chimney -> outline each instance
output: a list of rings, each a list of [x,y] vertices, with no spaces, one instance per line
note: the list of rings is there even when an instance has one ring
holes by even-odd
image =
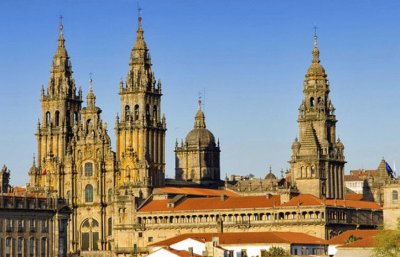
[[[220,197],[221,201],[225,201],[227,198],[228,197],[224,194],[221,194]]]
[[[193,247],[189,247],[188,250],[190,256],[193,256]]]

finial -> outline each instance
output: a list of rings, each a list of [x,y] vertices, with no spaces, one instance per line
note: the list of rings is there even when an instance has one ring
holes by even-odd
[[[89,90],[90,92],[93,91],[93,84],[92,86],[93,79],[92,78],[93,74],[91,71],[89,74]]]
[[[63,17],[61,14],[59,17],[60,21],[59,26],[61,34],[63,30],[63,22],[62,24]]]
[[[269,173],[272,173],[272,167],[273,166],[269,165]]]
[[[32,166],[35,167],[36,166],[36,162],[35,153],[33,153],[33,161]]]
[[[318,28],[315,24],[313,28],[314,28],[314,46],[317,46],[317,37],[318,39],[317,34],[317,30]]]
[[[319,57],[319,51],[317,43],[317,26],[314,26],[314,46],[312,52],[312,63],[318,63],[320,62]]]
[[[142,8],[140,6],[139,2],[137,2],[138,19],[139,27],[141,27],[142,23],[142,15],[141,11],[142,13]]]
[[[201,93],[199,93],[198,102],[198,109],[201,110],[202,108],[201,109],[202,102],[201,97]]]

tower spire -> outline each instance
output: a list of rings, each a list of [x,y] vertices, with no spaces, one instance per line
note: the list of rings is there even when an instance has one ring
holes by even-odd
[[[202,110],[201,103],[202,105],[201,96],[199,96],[198,105],[198,110],[195,117],[195,121],[194,128],[206,128],[205,120],[205,116]]]
[[[317,41],[318,41],[317,32],[317,26],[314,26],[314,44],[312,52],[312,63],[318,63],[320,62],[319,57],[319,51]]]

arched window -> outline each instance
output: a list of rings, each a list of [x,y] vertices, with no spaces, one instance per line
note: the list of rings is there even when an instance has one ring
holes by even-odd
[[[112,220],[111,216],[108,220],[108,234],[109,236],[112,235]]]
[[[148,105],[146,105],[146,119],[149,119],[150,117],[150,106]]]
[[[88,162],[84,164],[84,173],[86,177],[89,177],[93,175],[93,163],[89,162]]]
[[[69,126],[70,126],[70,119],[71,118],[70,114],[71,116],[70,111],[67,111],[66,114],[66,125]]]
[[[81,230],[81,250],[84,251],[94,251],[99,250],[98,244],[99,238],[99,233],[100,229],[99,228],[99,224],[96,220],[92,219],[87,219],[82,223]]]
[[[50,112],[47,112],[46,115],[46,126],[50,126],[51,120],[51,116]]]
[[[311,176],[314,177],[315,177],[316,173],[315,175],[315,168],[313,165],[311,168]]]
[[[311,97],[310,100],[310,106],[313,107],[314,105],[314,97]]]
[[[77,124],[78,120],[78,112],[74,112],[74,120]]]
[[[29,240],[29,257],[34,257],[35,255],[34,248],[35,250],[35,240],[32,236]]]
[[[55,126],[59,126],[60,124],[59,125],[60,121],[60,115],[59,111],[56,111],[55,114]]]
[[[85,187],[85,202],[93,202],[93,186],[89,184]]]
[[[310,168],[308,165],[306,168],[306,176],[307,178],[311,177],[310,174]]]
[[[23,243],[24,245],[23,238],[21,237],[19,237],[17,241],[17,253],[18,255],[16,256],[20,257],[23,257]]]
[[[127,105],[125,107],[125,120],[129,120],[130,114],[130,107],[131,106]]]
[[[158,115],[157,117],[158,110],[157,112],[158,109],[156,105],[154,105],[153,108],[153,118],[156,119],[157,119]]]
[[[47,238],[43,237],[41,240],[41,257],[46,257],[47,255]]]
[[[67,191],[66,196],[67,204],[70,204],[71,199],[71,195],[70,191]]]
[[[134,110],[134,119],[137,120],[139,119],[139,105],[135,105]]]
[[[5,252],[6,256],[5,254],[6,257],[11,257],[11,247],[12,239],[10,238],[6,238]]]
[[[392,193],[392,201],[397,201],[398,199],[398,191],[397,190],[393,190]]]

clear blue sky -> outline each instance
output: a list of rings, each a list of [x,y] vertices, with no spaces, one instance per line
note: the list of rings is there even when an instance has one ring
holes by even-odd
[[[391,163],[397,161],[400,167],[399,131],[400,119],[399,97],[400,93],[400,1],[302,1],[184,0],[146,0],[141,2],[145,35],[152,57],[155,75],[163,81],[162,110],[167,117],[166,168],[167,176],[172,177],[174,173],[174,143],[176,138],[184,138],[193,125],[199,91],[206,90],[205,109],[207,126],[221,142],[221,167],[223,176],[227,173],[265,175],[270,164],[276,173],[288,167],[293,139],[298,135],[297,119],[298,107],[301,102],[304,74],[311,61],[313,26],[317,24],[322,63],[327,71],[331,85],[331,98],[337,110],[337,133],[345,144],[346,170],[361,168],[376,168],[382,156]],[[32,161],[32,154],[36,152],[36,124],[40,114],[40,88],[48,82],[50,65],[56,46],[58,31],[58,15],[63,14],[66,45],[71,58],[76,83],[87,93],[89,73],[93,72],[94,86],[98,104],[103,110],[103,118],[109,125],[109,133],[115,144],[114,127],[116,114],[119,110],[118,86],[121,77],[126,78],[130,51],[134,41],[137,24],[137,1],[127,0],[0,0],[0,163],[6,163],[12,171],[12,183],[23,184],[28,181],[27,173]]]

